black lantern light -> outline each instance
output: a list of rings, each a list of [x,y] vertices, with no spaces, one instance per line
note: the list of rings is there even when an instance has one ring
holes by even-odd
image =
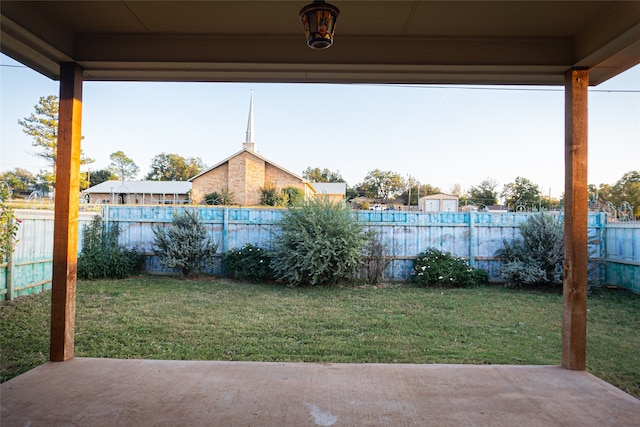
[[[339,15],[339,10],[337,7],[327,3],[323,0],[314,0],[314,2],[302,8],[299,13],[304,27],[307,39],[307,43],[310,48],[317,49],[324,49],[329,47],[333,44],[333,40],[336,20]]]

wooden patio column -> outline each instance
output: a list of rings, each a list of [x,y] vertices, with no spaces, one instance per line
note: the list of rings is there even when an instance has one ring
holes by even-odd
[[[562,367],[574,370],[584,370],[586,363],[586,324],[587,320],[588,240],[588,188],[587,165],[588,91],[589,71],[585,69],[571,69],[565,75],[565,172],[564,251],[563,306],[562,348]]]
[[[61,63],[60,84],[58,135],[56,166],[53,269],[52,282],[50,361],[65,361],[74,357],[74,337],[78,235],[79,195],[80,154],[81,146],[82,80],[82,70],[76,63]]]

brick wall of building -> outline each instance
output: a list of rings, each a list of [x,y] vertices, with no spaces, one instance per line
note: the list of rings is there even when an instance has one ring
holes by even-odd
[[[196,178],[192,182],[192,200],[197,203],[203,203],[205,195],[214,192],[229,192],[228,181],[228,165],[226,163]]]
[[[244,152],[229,160],[229,186],[234,193],[234,200],[241,205],[246,206],[259,205],[261,198],[261,189],[265,184],[265,161],[248,152]]]
[[[299,178],[266,162],[261,158],[245,150],[227,162],[193,180],[192,185],[192,197],[199,203],[204,195],[212,192],[226,191],[233,194],[234,204],[242,206],[254,206],[260,204],[262,195],[261,189],[272,186],[279,190],[288,187],[298,188],[304,192],[305,196],[312,196],[314,192],[309,185]]]
[[[299,189],[306,193],[306,185],[301,179],[294,176],[287,172],[273,166],[274,165],[267,164],[266,171],[265,181],[279,190],[288,187],[294,187]]]

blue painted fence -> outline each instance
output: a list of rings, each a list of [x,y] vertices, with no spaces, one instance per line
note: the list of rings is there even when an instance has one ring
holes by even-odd
[[[371,229],[376,231],[389,248],[393,259],[385,274],[386,278],[399,280],[408,278],[415,256],[431,246],[469,260],[472,265],[488,271],[492,280],[499,281],[500,260],[494,256],[505,240],[510,241],[519,237],[519,225],[534,213],[441,212],[432,213],[387,211],[356,211],[355,215]],[[605,213],[589,214],[591,278],[604,284],[614,284],[640,292],[640,223],[623,224],[606,222]],[[53,214],[40,211],[18,212],[18,218],[22,219],[18,243],[12,261],[13,297],[50,288],[53,226]],[[186,207],[197,210],[212,240],[218,243],[219,253],[250,243],[262,247],[269,247],[283,213],[282,209],[266,209],[211,207]],[[106,223],[118,222],[121,230],[120,243],[131,248],[135,247],[146,254],[146,270],[152,273],[169,273],[161,267],[159,260],[152,252],[153,226],[170,226],[175,212],[185,207],[161,206],[113,206],[105,205],[101,213]],[[7,264],[0,271],[0,298],[7,296]],[[83,214],[80,223],[88,223],[92,214]],[[211,273],[219,274],[222,266],[218,263]]]
[[[409,276],[413,261],[417,254],[429,248],[436,248],[469,260],[472,265],[488,271],[492,280],[499,281],[500,260],[493,255],[503,246],[503,240],[511,241],[519,236],[519,225],[534,213],[506,213],[452,212],[429,213],[392,211],[356,211],[357,218],[366,224],[369,229],[375,230],[391,252],[392,261],[384,276],[390,279],[405,279]],[[249,243],[262,247],[269,247],[274,234],[278,232],[277,222],[282,218],[282,209],[259,209],[212,207],[197,207],[198,215],[205,225],[212,240],[218,243],[220,253]],[[145,206],[104,206],[103,215],[106,222],[118,222],[121,230],[121,243],[141,250],[147,254],[146,271],[161,273],[166,272],[160,265],[159,259],[152,254],[153,226],[169,226],[175,212],[185,207]],[[589,216],[590,254],[594,264],[599,262],[602,250],[603,215],[595,214]],[[602,275],[596,265],[592,270],[594,277]],[[220,265],[211,272],[220,273]]]
[[[6,300],[33,293],[37,293],[51,288],[53,245],[53,234],[54,212],[46,210],[14,210],[19,225],[13,252],[7,261],[0,264],[0,300]],[[81,212],[79,216],[79,227],[89,222],[96,213]]]
[[[636,222],[634,223],[611,223],[606,225],[604,232],[604,251],[606,255],[604,259],[604,280],[606,284],[622,286],[640,294],[640,223]]]

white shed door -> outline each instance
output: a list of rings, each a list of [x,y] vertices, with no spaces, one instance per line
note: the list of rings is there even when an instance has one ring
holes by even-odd
[[[457,211],[457,206],[456,200],[443,200],[443,211],[448,212],[453,212]]]
[[[427,199],[426,202],[426,209],[424,209],[428,212],[438,212],[439,210],[440,200],[434,199]]]

